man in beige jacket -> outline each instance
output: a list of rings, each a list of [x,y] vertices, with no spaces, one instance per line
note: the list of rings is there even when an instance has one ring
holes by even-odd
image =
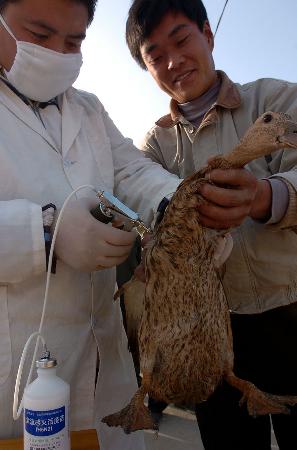
[[[13,393],[20,356],[27,338],[39,327],[46,280],[46,260],[45,241],[49,233],[41,210],[52,202],[59,211],[70,192],[82,185],[92,185],[95,189],[113,192],[132,208],[138,211],[146,222],[152,221],[153,212],[165,194],[174,191],[180,180],[143,156],[118,130],[95,95],[73,89],[72,84],[78,75],[82,60],[81,45],[94,14],[96,0],[0,0],[0,272],[0,439],[16,437],[22,433],[23,423],[21,419],[14,422],[12,416]],[[135,390],[136,380],[118,305],[113,299],[115,284],[115,267],[126,258],[135,239],[135,232],[126,232],[95,220],[89,210],[99,202],[91,188],[80,191],[66,209],[59,230],[55,248],[57,259],[56,272],[52,277],[43,331],[48,348],[58,360],[58,374],[70,384],[71,396],[70,421],[72,429],[97,428],[101,450],[142,450],[144,446],[142,432],[129,436],[119,429],[111,429],[101,422],[101,418],[124,405]],[[28,373],[28,360],[23,377]]]
[[[235,369],[238,376],[248,379],[265,391],[280,394],[297,394],[297,237],[293,230],[297,223],[297,152],[277,151],[269,158],[259,158],[243,169],[223,171],[215,170],[209,174],[213,184],[205,184],[200,192],[207,201],[199,206],[201,224],[218,229],[232,228],[233,250],[225,265],[223,282],[231,314],[234,341]],[[161,89],[171,97],[170,113],[157,121],[155,126],[147,133],[142,148],[146,156],[182,178],[201,168],[211,156],[227,152],[237,145],[244,133],[260,114],[268,110],[287,112],[297,119],[297,84],[271,79],[264,79],[243,85],[233,83],[224,72],[215,70],[212,54],[214,40],[204,6],[200,0],[134,0],[129,12],[126,30],[126,39],[132,55],[140,66],[151,74]],[[210,399],[195,408],[205,450],[216,450],[222,448],[232,450],[270,449],[270,418],[266,416],[254,419],[248,416],[246,409],[239,407],[240,393],[223,384]],[[273,416],[272,421],[280,450],[297,449],[297,407],[287,416]]]

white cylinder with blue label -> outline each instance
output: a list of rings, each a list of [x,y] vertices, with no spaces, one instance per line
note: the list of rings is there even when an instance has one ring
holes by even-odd
[[[24,394],[24,450],[70,450],[69,415],[69,409],[70,389],[69,385],[56,375],[56,371],[57,361],[49,356],[49,352],[46,352],[45,356],[36,362],[38,377],[30,384],[26,388]]]

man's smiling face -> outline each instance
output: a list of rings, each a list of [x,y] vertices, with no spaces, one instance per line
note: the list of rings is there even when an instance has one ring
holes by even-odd
[[[179,103],[184,103],[197,98],[209,89],[214,83],[217,77],[212,56],[213,44],[213,35],[208,22],[204,23],[203,31],[200,31],[197,24],[189,19],[184,14],[171,12],[166,14],[141,47],[141,54],[146,67],[161,89],[167,93]]]

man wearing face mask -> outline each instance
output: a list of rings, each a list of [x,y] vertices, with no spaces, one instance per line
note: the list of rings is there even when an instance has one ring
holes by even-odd
[[[22,421],[12,421],[12,401],[17,368],[23,347],[30,334],[38,329],[42,306],[46,275],[46,259],[45,242],[48,238],[55,208],[59,210],[67,196],[80,185],[89,184],[100,190],[112,191],[148,222],[152,219],[154,209],[165,195],[175,190],[180,180],[142,156],[130,141],[121,135],[96,97],[71,87],[78,75],[82,62],[80,48],[88,26],[94,15],[96,0],[0,0],[0,156],[0,368],[0,439],[21,435]],[[86,190],[78,192],[75,199],[67,206],[58,234],[55,249],[57,259],[56,272],[52,277],[43,333],[49,348],[59,363],[59,375],[71,385],[71,425],[73,429],[97,428],[101,450],[140,450],[144,447],[142,433],[127,436],[119,429],[111,430],[101,423],[101,417],[109,414],[125,405],[136,387],[132,361],[128,352],[118,304],[112,301],[115,279],[114,267],[126,259],[135,238],[134,233],[123,231],[95,220],[89,211],[99,202],[94,193]],[[99,364],[99,376],[95,380]]]

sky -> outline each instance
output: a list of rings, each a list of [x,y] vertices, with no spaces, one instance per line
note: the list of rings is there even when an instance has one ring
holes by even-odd
[[[125,25],[131,0],[99,0],[93,23],[88,30],[86,39],[82,47],[84,62],[80,75],[75,84],[76,87],[96,94],[117,126],[124,135],[133,139],[138,146],[145,134],[163,114],[168,113],[169,97],[161,91],[149,74],[138,66],[131,56],[125,42]],[[264,77],[281,78],[297,83],[297,0],[229,0],[215,40],[214,57],[216,68],[224,70],[233,81],[243,83]],[[204,0],[211,26],[214,31],[226,0]]]

